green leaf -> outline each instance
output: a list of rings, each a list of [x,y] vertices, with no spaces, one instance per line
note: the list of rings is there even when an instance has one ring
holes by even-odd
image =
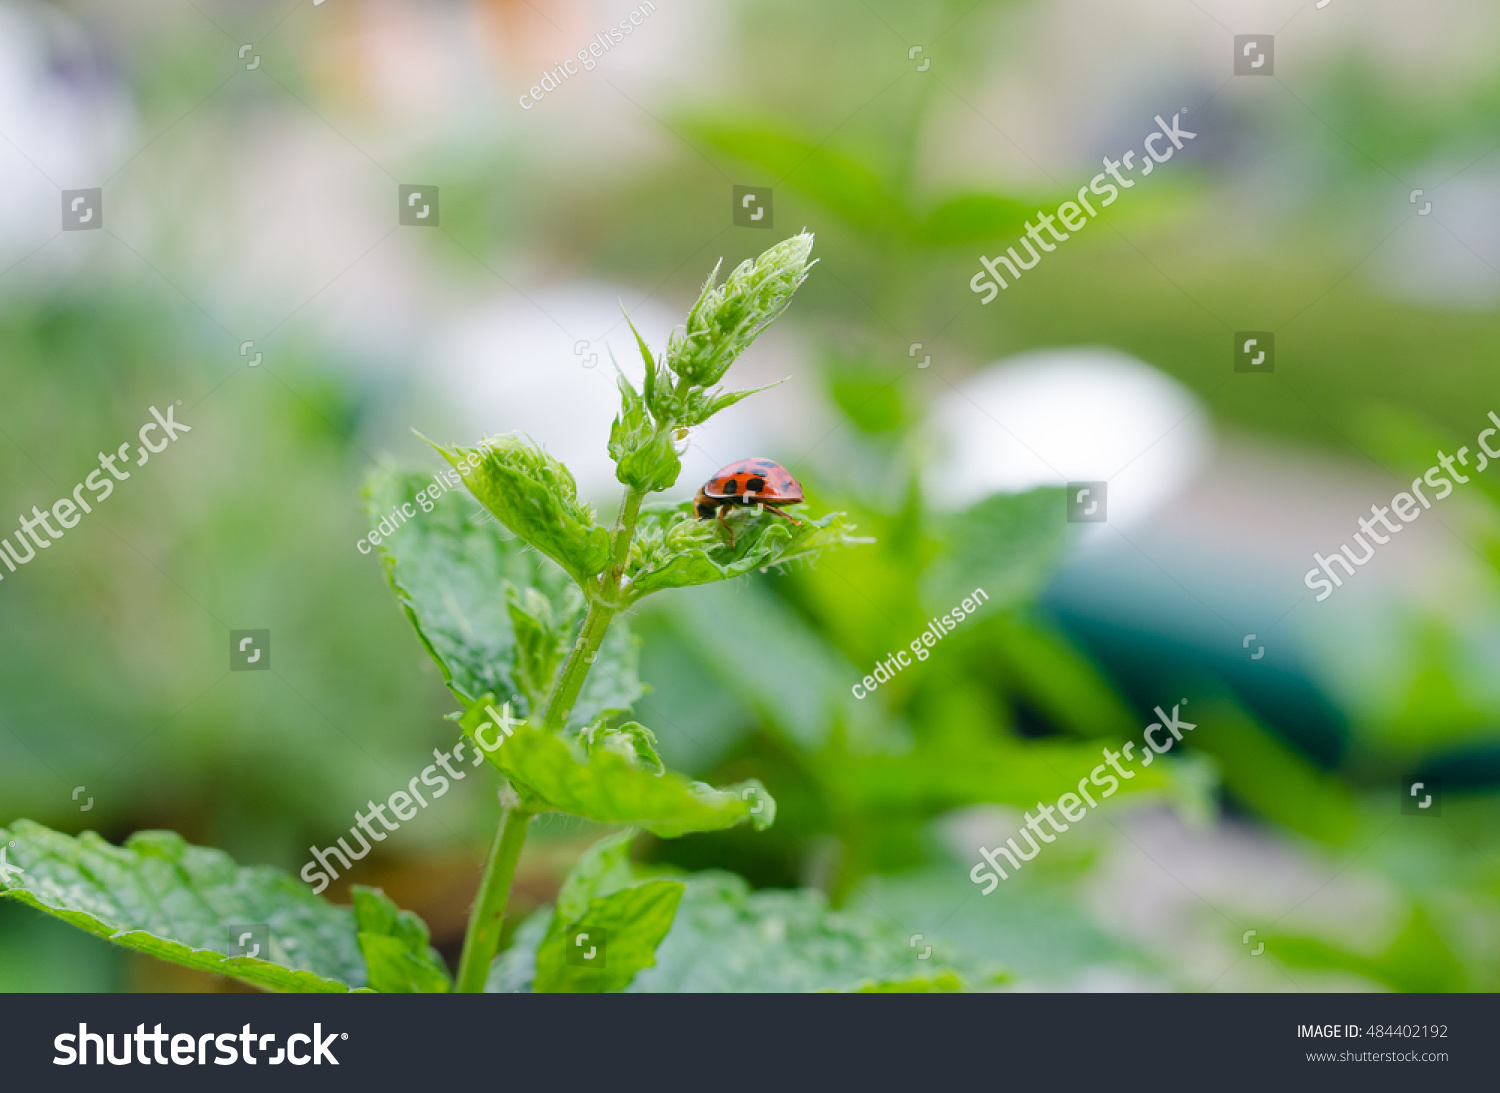
[[[23,871],[0,873],[0,895],[22,902],[122,946],[178,964],[231,977],[268,990],[299,992],[342,992],[367,985],[367,975],[351,910],[328,904],[290,876],[268,867],[241,867],[220,850],[191,846],[174,832],[139,831],[116,848],[91,831],[73,838],[27,820],[17,820],[8,831],[0,828],[0,849],[7,851],[7,864]],[[265,926],[268,951],[254,957],[241,955],[239,935],[253,926]]]
[[[529,440],[512,434],[482,441],[480,450],[432,445],[458,472],[474,496],[508,529],[561,566],[582,587],[588,588],[591,578],[602,572],[609,562],[611,546],[608,530],[596,522],[592,508],[578,501],[575,481],[565,466]]]
[[[983,608],[990,613],[1034,599],[1054,571],[1068,538],[1061,490],[1046,488],[1019,494],[994,494],[947,521],[942,530],[948,547],[921,584],[929,609],[941,613],[980,588],[988,595]]]
[[[661,610],[679,632],[699,663],[692,670],[757,714],[798,747],[812,753],[824,747],[831,734],[841,731],[863,743],[881,736],[882,706],[856,700],[849,687],[861,673],[782,599],[754,581],[742,586],[721,585],[665,601]],[[755,663],[755,673],[746,673],[741,666]],[[774,687],[765,686],[766,678],[777,681]]]
[[[627,314],[625,318],[642,356],[644,369],[643,397],[648,409],[657,420],[664,424],[669,420],[671,415],[663,411],[662,405],[659,401],[659,384],[660,368],[650,348]]]
[[[681,470],[680,459],[673,442],[673,429],[668,425],[658,425],[647,407],[647,403],[621,372],[616,378],[622,399],[622,409],[612,425],[608,446],[610,456],[616,463],[617,480],[645,494],[666,489],[674,484]]]
[[[516,538],[501,539],[493,522],[475,524],[470,517],[483,513],[464,492],[457,498],[440,497],[432,511],[418,511],[417,495],[438,490],[431,476],[383,473],[372,476],[366,488],[372,517],[407,505],[418,514],[380,545],[388,579],[419,636],[439,666],[450,688],[466,706],[486,694],[521,697],[515,706],[522,717],[540,708],[555,676],[559,657],[571,644],[582,619],[583,597],[563,570]],[[622,619],[614,620],[568,724],[581,729],[607,711],[626,712],[644,692],[637,673],[638,643]]]
[[[568,583],[563,572],[547,564],[517,539],[501,540],[494,527],[475,526],[470,517],[481,512],[462,490],[455,499],[440,493],[435,504],[427,495],[438,491],[437,476],[380,472],[369,477],[364,490],[371,521],[406,506],[417,515],[379,545],[385,571],[414,628],[443,673],[445,681],[457,695],[470,701],[486,692],[509,695],[517,690],[513,669],[516,652],[515,636],[506,606],[497,592],[508,580],[523,588],[544,584],[559,590]]]
[[[564,880],[559,890],[555,909],[558,915],[569,921],[577,920],[585,914],[592,900],[629,887],[634,881],[629,854],[632,843],[638,831],[631,826],[594,842],[579,858]]]
[[[693,390],[688,395],[684,406],[679,412],[678,420],[684,425],[691,426],[703,423],[719,412],[732,406],[752,395],[772,388],[785,381],[777,382],[749,390],[730,392]]]
[[[576,815],[607,824],[632,824],[664,837],[675,837],[692,832],[720,830],[748,820],[759,830],[774,822],[775,803],[759,782],[753,780],[720,789],[687,780],[672,772],[656,775],[638,767],[638,759],[604,747],[589,755],[581,743],[523,724],[505,737],[491,724],[490,699],[470,706],[458,723],[472,741],[477,729],[483,729],[479,745],[491,764],[504,774],[531,809]],[[503,743],[487,750],[483,744],[502,739]]]
[[[726,543],[716,521],[699,520],[693,515],[691,505],[643,508],[626,571],[626,602],[633,603],[651,592],[727,580],[758,569],[815,556],[823,550],[870,541],[852,537],[853,526],[844,524],[842,514],[830,513],[818,520],[803,519],[795,525],[767,513],[757,514],[748,508],[733,512],[725,518],[734,530],[734,545]]]
[[[685,886],[676,881],[652,881],[590,901],[585,912],[575,921],[565,923],[558,915],[537,953],[536,976],[533,989],[539,992],[601,992],[625,990],[640,970],[654,966],[657,947],[670,928]],[[569,947],[591,952],[597,943],[603,963],[599,966],[568,964]]]
[[[667,348],[666,365],[675,375],[696,387],[707,388],[717,384],[740,353],[783,312],[810,269],[809,257],[814,237],[805,231],[770,248],[755,259],[742,262],[722,285],[715,286],[718,265],[708,278],[683,327],[673,331]]]
[[[1058,630],[1037,620],[1010,616],[988,628],[986,636],[998,658],[1005,663],[1014,686],[1036,709],[1073,734],[1086,737],[1129,737],[1139,728],[1136,716],[1119,696],[1103,673]]]
[[[963,978],[983,986],[1003,980],[999,967],[935,946],[924,960],[910,933],[882,914],[831,910],[823,894],[808,890],[751,890],[744,880],[727,872],[709,871],[689,875],[670,932],[656,948],[655,965],[639,971],[628,988],[630,993],[783,992],[955,989]],[[539,914],[521,925],[512,947],[495,965],[488,990],[523,990],[529,985],[530,952],[539,950],[545,936]]]
[[[887,754],[852,753],[841,756],[836,768],[824,774],[843,803],[868,814],[916,813],[930,815],[973,804],[996,803],[1028,808],[1077,790],[1078,782],[1103,762],[1101,746],[1043,741],[1021,741],[996,735],[978,739],[965,736],[955,740],[922,738],[908,752]],[[1180,771],[1181,763],[1159,762],[1147,768],[1138,766],[1111,797],[1142,792],[1187,792],[1174,779],[1197,776],[1197,769]]]
[[[1375,981],[1401,993],[1442,993],[1485,989],[1474,981],[1464,961],[1455,954],[1451,939],[1445,939],[1436,929],[1426,911],[1418,905],[1402,930],[1382,953],[1372,955],[1310,937],[1274,936],[1266,938],[1266,950],[1276,958],[1291,966],[1310,970],[1351,972]]]
[[[953,198],[936,207],[916,228],[915,237],[921,244],[938,247],[981,244],[1020,235],[1033,206],[1011,199],[990,194],[968,194]],[[1059,202],[1051,200],[1050,205],[1054,206]]]
[[[656,736],[648,728],[632,721],[611,729],[604,720],[600,720],[580,733],[580,741],[588,754],[592,755],[597,749],[609,749],[623,756],[635,766],[652,774],[662,774],[666,770],[658,752]]]
[[[945,971],[932,978],[919,978],[891,979],[866,983],[849,989],[855,993],[937,993],[960,992],[966,989],[963,981],[956,973]]]
[[[584,853],[563,884],[546,934],[537,951],[534,989],[539,992],[596,992],[624,990],[639,970],[654,965],[654,952],[669,929],[685,885],[675,881],[652,881],[636,886],[629,861],[629,847],[636,830],[629,828],[601,840]],[[583,944],[603,950],[585,964],[578,959],[584,955]]]
[[[989,896],[975,896],[978,890],[968,876],[969,861],[944,858],[941,863],[898,874],[868,877],[850,896],[846,908],[870,915],[891,916],[924,935],[922,944],[934,944],[935,954],[947,946],[984,966],[1005,967],[1027,990],[1076,991],[1104,977],[1142,989],[1159,988],[1163,982],[1163,971],[1157,959],[1115,937],[1089,914],[1090,903],[1080,890],[1091,883],[1087,873],[1032,871],[1030,864]]]
[[[380,992],[403,993],[444,993],[451,990],[451,979],[438,953],[430,945],[429,933],[425,923],[413,912],[401,910],[378,889],[356,885],[351,887],[360,948],[367,964],[369,987]]]
[[[856,230],[869,234],[905,229],[908,217],[901,203],[885,187],[875,171],[863,163],[827,149],[823,142],[802,139],[764,125],[709,122],[705,120],[684,123],[689,133],[719,149],[764,169],[767,173],[802,191]]]
[[[551,600],[536,588],[519,589],[507,581],[506,586],[507,604],[515,639],[514,674],[518,688],[528,698],[528,709],[541,709],[567,651],[570,633],[582,606],[581,595],[574,599],[563,627],[559,627]]]
[[[1217,759],[1226,790],[1266,819],[1334,846],[1347,846],[1356,843],[1361,831],[1356,800],[1347,783],[1319,767],[1236,702],[1227,698],[1209,698],[1192,707],[1197,728],[1192,733],[1192,747]]]
[[[894,379],[865,362],[852,360],[838,363],[830,369],[827,377],[831,394],[836,404],[861,431],[872,436],[880,436],[897,432],[909,423],[909,417],[899,375]]]

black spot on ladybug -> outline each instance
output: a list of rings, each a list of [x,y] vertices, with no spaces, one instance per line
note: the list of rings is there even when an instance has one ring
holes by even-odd
[[[723,484],[723,492],[727,494],[738,494],[740,489],[738,481],[733,478],[729,478]]]
[[[763,478],[759,477],[752,477],[746,483],[746,491],[752,493],[758,493],[764,490],[765,486],[765,482]]]

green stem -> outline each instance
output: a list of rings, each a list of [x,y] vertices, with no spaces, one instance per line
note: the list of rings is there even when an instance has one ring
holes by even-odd
[[[610,569],[601,577],[597,595],[593,597],[578,636],[561,671],[543,716],[543,728],[556,733],[564,728],[612,619],[619,609],[617,599],[634,530],[644,497],[642,492],[630,489],[622,500],[613,542],[613,559]]]
[[[616,611],[599,601],[591,603],[575,644],[564,664],[543,716],[543,728],[552,732],[562,731],[566,724],[610,622]]]
[[[466,994],[482,992],[499,943],[511,885],[533,813],[521,807],[505,809],[468,924],[455,989]],[[564,728],[610,623],[619,609],[616,603],[631,540],[644,495],[631,489],[622,501],[615,537],[611,568],[601,579],[597,597],[592,597],[586,617],[544,712],[543,727],[550,732]]]
[[[532,813],[520,807],[505,809],[493,844],[467,928],[455,988],[459,993],[482,993],[499,944],[508,898]]]

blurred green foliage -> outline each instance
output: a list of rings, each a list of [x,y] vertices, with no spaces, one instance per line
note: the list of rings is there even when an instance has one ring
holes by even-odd
[[[1003,895],[976,901],[944,825],[957,809],[1028,806],[1065,788],[1103,744],[1137,733],[1143,720],[1127,688],[1032,607],[1063,545],[1055,495],[992,500],[955,521],[928,511],[914,430],[941,385],[1000,355],[1047,346],[1104,344],[1132,353],[1188,384],[1228,429],[1366,455],[1413,474],[1437,447],[1471,435],[1480,412],[1499,405],[1500,318],[1493,307],[1443,309],[1392,297],[1369,274],[1403,210],[1408,186],[1437,156],[1477,162],[1500,139],[1500,72],[1447,88],[1437,100],[1415,94],[1351,39],[1344,53],[1255,116],[1227,105],[1195,115],[1227,136],[981,310],[965,289],[978,255],[1055,201],[1085,167],[1048,168],[1059,183],[980,185],[934,151],[967,122],[1003,148],[987,112],[995,74],[1024,78],[1029,24],[1046,5],[947,1],[814,4],[753,0],[731,7],[732,52],[712,89],[664,113],[668,137],[650,153],[582,172],[499,128],[410,154],[398,169],[442,174],[445,227],[427,256],[454,282],[490,289],[472,257],[505,252],[543,254],[550,265],[687,299],[703,247],[743,258],[762,237],[722,227],[727,178],[777,186],[777,218],[818,232],[822,273],[799,296],[799,321],[820,345],[828,403],[846,427],[847,449],[825,449],[795,469],[811,497],[845,511],[877,546],[766,577],[745,588],[664,594],[633,620],[650,694],[640,704],[666,759],[713,781],[764,780],[780,804],[777,827],[755,837],[739,831],[645,844],[657,865],[729,869],[760,885],[822,888],[835,903],[893,917],[894,944],[916,930],[1044,983],[1068,981],[1083,968],[1178,982],[1102,924],[1083,895],[1105,843],[1085,836],[1006,885]],[[307,325],[273,366],[240,371],[205,316],[159,279],[88,268],[53,292],[1,281],[0,513],[50,503],[95,464],[95,449],[134,434],[148,405],[180,397],[194,433],[57,547],[0,586],[0,823],[28,815],[61,829],[106,833],[161,825],[241,859],[295,867],[308,843],[348,824],[348,803],[401,784],[434,745],[452,744],[440,678],[387,599],[380,573],[354,551],[364,530],[356,494],[391,417],[424,398],[419,376],[400,383],[361,372]],[[1201,813],[1207,780],[1191,760],[1210,757],[1222,788],[1214,802],[1316,862],[1373,874],[1395,894],[1386,937],[1365,946],[1281,930],[1268,952],[1287,965],[1393,989],[1495,989],[1500,961],[1492,620],[1417,605],[1387,637],[1393,651],[1355,661],[1329,690],[1350,725],[1348,746],[1332,762],[1255,716],[1215,679],[1182,764],[1155,791]],[[220,78],[214,27],[141,37],[121,49],[121,68],[150,135],[165,132],[193,107],[202,132],[236,133],[257,108],[242,100],[208,101]],[[121,954],[0,903],[0,989],[111,989],[129,984]],[[927,660],[860,702],[848,687],[895,649],[904,648],[957,591],[982,585],[994,599]],[[1235,211],[1256,176],[1248,149],[1317,147],[1292,200],[1243,224]],[[404,854],[472,854],[495,805],[464,784],[438,822],[415,829]],[[1441,822],[1401,823],[1394,780],[1419,760],[1473,780],[1471,792],[1449,793]],[[1231,331],[1276,328],[1278,382],[1254,387],[1225,382],[1223,360]],[[1500,556],[1499,492],[1470,486],[1462,535],[1491,566]],[[224,660],[227,629],[268,625],[274,632],[273,673],[230,674]],[[288,88],[325,113],[305,56],[278,60]],[[906,349],[922,340],[937,364],[916,376]],[[923,42],[934,69],[922,80],[906,49]],[[77,783],[97,800],[88,814],[69,796]]]

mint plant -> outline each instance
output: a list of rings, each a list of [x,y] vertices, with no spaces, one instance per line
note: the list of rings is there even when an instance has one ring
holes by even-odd
[[[760,953],[759,966],[784,969],[783,989],[890,985],[889,955],[905,945],[886,927],[831,913],[816,893],[753,894],[737,877],[711,873],[685,879],[637,876],[627,855],[638,829],[668,838],[749,823],[762,830],[775,821],[775,801],[757,781],[715,788],[666,770],[650,729],[627,716],[644,689],[636,673],[637,646],[622,615],[651,592],[714,583],[859,541],[838,512],[793,524],[744,508],[733,513],[734,533],[694,517],[691,504],[650,503],[647,498],[675,484],[681,471],[678,446],[689,430],[754,393],[718,387],[736,357],[781,314],[810,269],[811,234],[802,233],[743,263],[720,285],[716,270],[660,358],[631,327],[646,371],[640,391],[620,372],[621,407],[606,443],[624,492],[613,528],[600,523],[566,467],[525,436],[488,437],[477,449],[432,444],[511,537],[448,506],[425,515],[380,549],[390,584],[460,707],[452,716],[473,750],[501,775],[502,815],[475,898],[456,975],[450,977],[422,922],[373,889],[354,887],[352,908],[335,907],[277,869],[238,866],[218,850],[190,846],[171,832],[140,832],[115,848],[91,832],[74,839],[23,819],[0,831],[0,892],[126,947],[274,990],[464,992],[520,986],[541,990],[621,990],[652,966],[685,898],[693,909],[684,951],[699,949],[703,930],[722,929],[764,948],[764,921],[795,928],[779,955]],[[584,854],[564,883],[555,907],[521,926],[527,940],[496,963],[510,891],[532,818],[555,812],[621,827]],[[378,474],[365,491],[374,514],[416,499],[425,475]],[[608,937],[607,960],[598,968],[571,959],[568,946],[582,928]],[[699,961],[667,970],[669,981],[732,988],[733,981]],[[247,952],[233,931],[248,923],[268,926],[267,951]],[[951,970],[935,961],[921,983],[946,988],[958,983]]]

